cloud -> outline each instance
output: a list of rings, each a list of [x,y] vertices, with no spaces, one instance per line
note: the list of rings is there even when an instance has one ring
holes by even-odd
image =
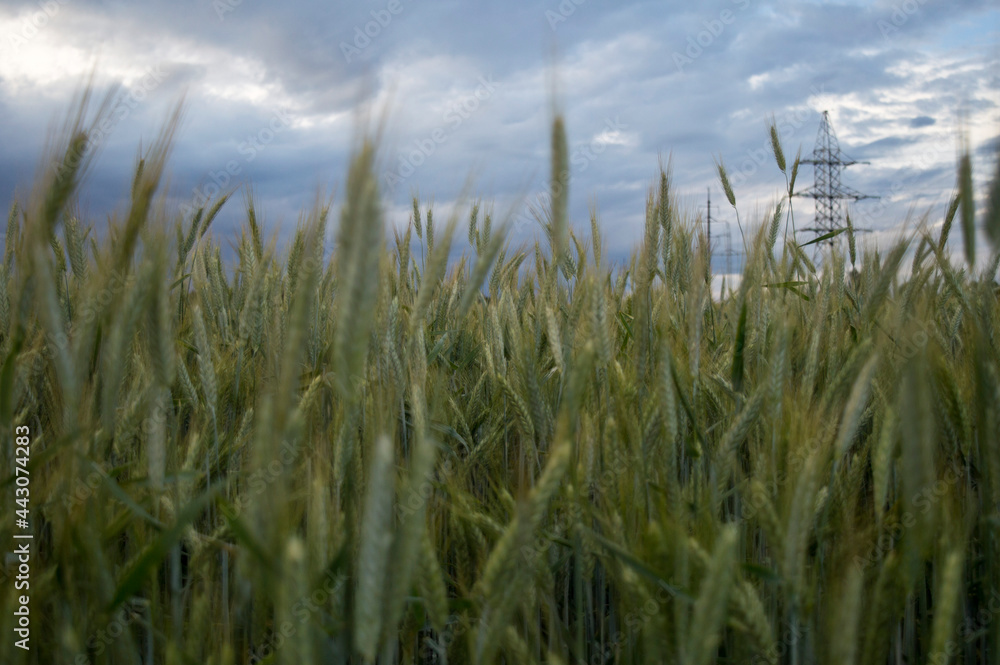
[[[123,94],[138,90],[144,73],[155,67],[164,76],[106,136],[84,197],[98,222],[126,190],[139,142],[148,146],[171,105],[184,93],[188,110],[171,160],[171,202],[178,207],[206,191],[252,182],[269,224],[295,219],[299,209],[312,205],[317,187],[342,185],[356,127],[375,127],[388,108],[380,168],[387,173],[407,162],[412,169],[386,198],[394,223],[405,222],[411,191],[443,208],[458,201],[469,173],[475,173],[474,192],[495,199],[498,212],[512,206],[519,214],[547,188],[552,81],[576,157],[571,185],[571,220],[586,230],[589,199],[597,197],[611,252],[624,253],[640,239],[646,192],[660,160],[669,156],[678,197],[698,215],[708,186],[722,202],[712,158],[719,155],[739,178],[737,202],[748,215],[774,201],[785,185],[770,153],[765,122],[777,120],[789,163],[797,149],[810,156],[822,110],[829,110],[844,153],[872,163],[845,170],[845,184],[891,201],[871,223],[889,229],[907,215],[909,202],[941,205],[953,185],[958,129],[964,122],[977,157],[976,174],[986,174],[996,130],[998,57],[993,44],[1000,12],[984,1],[903,5],[892,2],[834,4],[721,0],[707,4],[582,2],[565,12],[556,0],[468,3],[375,0],[369,3],[295,1],[276,6],[232,0],[201,0],[179,13],[173,3],[123,0],[57,2],[59,9],[34,30],[26,28],[40,10],[38,2],[9,2],[0,8],[0,138],[6,150],[0,168],[0,205],[9,206],[16,186],[30,186],[50,123],[64,116],[70,97],[96,62],[100,90],[119,83]],[[264,142],[271,118],[281,110],[290,120]],[[217,231],[239,223],[239,206],[231,204]],[[796,218],[811,216],[810,200],[796,199]],[[493,93],[475,98],[483,78],[498,83]],[[809,186],[813,172],[804,165],[798,182]],[[518,238],[528,240],[538,229],[524,224]],[[719,208],[720,224],[732,211]]]
[[[1000,151],[1000,134],[982,142],[980,146],[976,150],[977,157],[978,156],[985,159],[996,159]]]

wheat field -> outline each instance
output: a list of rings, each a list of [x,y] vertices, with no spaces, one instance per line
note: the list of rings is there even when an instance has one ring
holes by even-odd
[[[708,251],[696,220],[677,206],[669,169],[660,168],[647,195],[644,239],[623,263],[602,258],[602,219],[570,225],[567,141],[561,116],[552,122],[551,205],[543,213],[544,241],[518,247],[488,202],[470,201],[444,222],[417,198],[406,229],[390,229],[378,187],[378,141],[359,136],[341,195],[317,198],[284,250],[266,236],[252,191],[244,193],[239,237],[210,232],[221,206],[240,206],[231,193],[186,216],[169,213],[162,186],[177,125],[176,114],[137,163],[128,203],[106,223],[79,219],[73,203],[90,158],[87,136],[105,111],[88,114],[86,96],[69,118],[30,194],[10,209],[0,273],[0,428],[6,441],[30,431],[30,456],[19,472],[14,445],[4,444],[1,540],[9,553],[30,532],[30,591],[17,590],[18,558],[7,554],[0,591],[0,661],[7,663],[554,663],[977,664],[1000,663],[1000,171],[977,218],[969,155],[957,164],[956,192],[943,223],[926,217],[890,247],[859,246],[852,230],[812,245],[789,234],[790,196],[743,226],[748,253],[741,280],[713,298]],[[775,176],[793,193],[800,159],[788,164],[774,129]],[[20,595],[30,593],[30,650],[17,647]],[[977,229],[991,242],[988,265],[973,265]],[[456,264],[448,254],[466,231],[470,249]],[[738,202],[720,163],[721,180],[731,205]],[[949,247],[962,243],[966,261],[952,261]]]

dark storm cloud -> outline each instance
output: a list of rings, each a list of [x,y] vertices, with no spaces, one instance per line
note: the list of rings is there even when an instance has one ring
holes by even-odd
[[[251,181],[269,221],[291,221],[314,200],[317,187],[342,186],[354,128],[366,118],[353,112],[359,102],[374,101],[369,128],[389,104],[380,175],[399,175],[386,197],[397,223],[404,220],[411,191],[446,207],[458,196],[471,170],[478,192],[495,199],[498,212],[513,206],[523,220],[527,203],[543,201],[547,174],[550,72],[558,71],[557,100],[566,113],[574,170],[571,191],[573,221],[586,227],[588,199],[596,195],[612,251],[624,252],[638,239],[646,192],[660,159],[670,158],[678,196],[697,214],[707,185],[717,190],[713,157],[721,157],[737,180],[740,211],[773,201],[785,183],[770,154],[765,122],[772,117],[778,124],[789,164],[798,148],[809,157],[822,110],[830,108],[844,151],[873,165],[853,167],[847,179],[858,190],[890,191],[891,183],[932,186],[943,179],[910,174],[952,163],[959,108],[981,125],[995,115],[995,52],[945,42],[941,35],[972,31],[978,40],[997,13],[987,2],[817,3],[724,0],[706,4],[580,0],[475,3],[378,0],[366,3],[303,1],[274,6],[235,0],[201,0],[183,3],[73,0],[64,4],[23,48],[52,44],[52,55],[34,54],[40,61],[0,66],[0,140],[5,147],[0,176],[0,204],[8,205],[15,184],[30,185],[49,121],[65,111],[69,93],[81,81],[59,76],[57,48],[71,48],[84,60],[100,46],[100,67],[120,74],[156,64],[164,73],[162,81],[106,136],[87,191],[92,211],[109,208],[125,189],[140,138],[148,146],[173,101],[186,90],[187,112],[171,161],[171,202],[180,207]],[[0,14],[15,19],[0,27],[0,56],[40,6],[37,2],[7,2]],[[879,223],[890,227],[907,211],[895,206],[880,216]],[[236,196],[219,228],[238,223],[240,202]],[[279,110],[292,119],[270,135],[266,130]],[[799,182],[808,187],[813,173],[803,166]],[[529,223],[520,225],[524,240],[537,232]],[[489,94],[482,94],[483,79],[497,83]]]

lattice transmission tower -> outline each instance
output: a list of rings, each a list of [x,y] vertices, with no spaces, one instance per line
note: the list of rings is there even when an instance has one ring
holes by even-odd
[[[815,227],[803,229],[821,235],[845,228],[844,210],[841,201],[846,200],[855,201],[879,197],[862,194],[844,185],[841,180],[841,170],[846,166],[869,163],[846,158],[842,153],[836,135],[830,122],[828,111],[824,111],[811,159],[802,160],[801,164],[810,164],[814,166],[815,181],[813,186],[794,195],[813,198],[816,202]],[[868,229],[854,229],[859,232]]]
[[[707,188],[707,197],[706,201],[707,215],[706,219],[707,227],[707,239],[709,247],[709,270],[712,275],[712,261],[716,255],[720,254],[716,250],[716,246],[711,239],[713,238],[712,227],[714,221],[717,229],[719,224],[725,224],[725,229],[723,232],[715,231],[716,239],[725,239],[725,250],[721,252],[726,261],[725,274],[732,274],[732,257],[742,257],[744,253],[733,250],[731,241],[730,224],[727,220],[712,217],[711,196],[710,194],[711,188]]]

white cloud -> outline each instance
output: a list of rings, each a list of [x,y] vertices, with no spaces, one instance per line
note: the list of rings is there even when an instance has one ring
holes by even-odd
[[[240,141],[278,108],[291,111],[291,128],[251,165],[263,208],[311,202],[320,166],[343,169],[359,99],[374,113],[391,110],[383,158],[389,163],[443,126],[449,133],[400,188],[401,205],[412,187],[443,202],[455,199],[470,169],[477,168],[477,182],[501,203],[546,188],[551,81],[556,73],[558,106],[565,112],[571,149],[606,147],[574,172],[570,196],[574,219],[585,221],[588,198],[599,195],[601,218],[615,229],[612,245],[623,250],[639,240],[645,191],[655,172],[658,154],[672,154],[677,193],[702,202],[706,185],[720,198],[711,156],[721,154],[730,167],[753,166],[737,193],[741,214],[752,215],[755,200],[771,201],[784,182],[768,148],[764,118],[801,118],[783,134],[788,161],[801,143],[806,157],[812,149],[821,110],[828,109],[845,152],[873,163],[845,170],[845,183],[889,201],[874,225],[890,228],[906,215],[909,202],[927,205],[944,201],[952,187],[956,138],[963,126],[974,149],[998,134],[995,53],[942,42],[928,29],[935,20],[951,36],[983,14],[982,3],[970,2],[945,10],[927,5],[887,40],[875,23],[892,5],[766,2],[748,7],[680,73],[671,59],[705,23],[719,17],[718,8],[641,3],[588,5],[559,24],[555,38],[561,58],[551,59],[552,34],[536,4],[516,0],[499,9],[412,3],[379,34],[356,63],[346,63],[337,45],[370,16],[352,3],[285,2],[279,15],[272,7],[243,2],[220,21],[208,4],[181,15],[168,3],[120,3],[112,13],[104,3],[73,0],[14,52],[7,37],[26,14],[0,7],[0,103],[9,120],[0,127],[0,142],[12,147],[0,169],[0,206],[27,165],[33,166],[45,137],[44,122],[64,109],[97,57],[99,86],[114,80],[132,88],[151,66],[162,66],[174,77],[155,103],[136,110],[145,119],[186,86],[192,113],[174,156],[179,179],[198,180],[231,160]],[[473,95],[482,76],[499,82],[499,89],[454,127],[445,116]],[[131,162],[135,149],[108,151],[100,167],[116,174]],[[795,200],[797,220],[809,217],[809,200]],[[810,184],[812,169],[802,167],[799,183]],[[980,180],[987,171],[981,157],[974,170]],[[122,131],[116,139],[124,145],[134,137]],[[918,116],[935,122],[911,125]],[[621,129],[605,125],[619,117]]]

